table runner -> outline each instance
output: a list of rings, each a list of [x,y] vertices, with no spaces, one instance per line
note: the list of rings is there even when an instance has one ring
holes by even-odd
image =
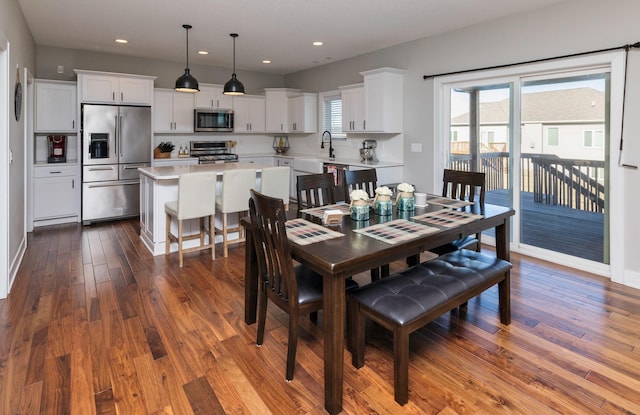
[[[430,233],[437,232],[438,228],[426,225],[408,221],[404,219],[397,219],[389,222],[373,225],[365,228],[353,230],[356,232],[389,244],[394,244],[419,237]]]
[[[300,212],[319,218],[323,218],[325,211],[330,210],[340,210],[344,214],[350,214],[350,208],[349,204],[343,203],[339,203],[335,204],[327,205],[321,207],[309,208],[301,210]]]
[[[482,218],[484,216],[477,214],[475,214],[448,209],[441,209],[441,210],[414,216],[413,219],[422,223],[426,223],[446,227],[452,227],[474,221]]]
[[[290,241],[300,245],[306,245],[343,236],[344,234],[332,230],[300,218],[288,220],[285,224],[287,231],[287,236]]]
[[[468,206],[473,204],[473,202],[468,202],[470,201],[449,198],[432,194],[427,194],[427,203],[430,204],[438,205],[453,208],[458,208]]]

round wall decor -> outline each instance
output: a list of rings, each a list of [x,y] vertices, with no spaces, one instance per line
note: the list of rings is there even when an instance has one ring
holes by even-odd
[[[22,88],[20,80],[19,72],[19,68],[17,68],[17,75],[15,88],[14,93],[14,108],[16,121],[20,121],[22,106]]]

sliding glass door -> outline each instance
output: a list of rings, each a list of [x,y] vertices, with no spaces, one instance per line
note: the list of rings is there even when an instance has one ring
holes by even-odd
[[[609,71],[605,68],[519,76],[458,83],[447,85],[449,108],[445,167],[461,170],[480,171],[486,173],[486,203],[515,207],[516,215],[513,223],[512,240],[515,245],[544,258],[555,255],[565,256],[607,264],[609,260],[607,215],[609,138],[608,133]]]

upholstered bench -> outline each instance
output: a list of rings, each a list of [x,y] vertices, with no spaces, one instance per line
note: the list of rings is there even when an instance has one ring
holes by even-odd
[[[452,310],[496,284],[499,288],[499,298],[500,320],[503,324],[510,324],[510,263],[492,256],[469,250],[459,250],[420,264],[352,291],[349,293],[348,314],[348,343],[352,353],[352,364],[359,369],[364,363],[365,333],[365,318],[370,318],[389,330],[393,332],[394,366],[394,390],[395,400],[403,406],[408,400],[409,335],[446,312]]]

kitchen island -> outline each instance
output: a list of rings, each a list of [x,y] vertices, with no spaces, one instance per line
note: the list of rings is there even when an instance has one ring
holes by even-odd
[[[219,175],[216,191],[217,195],[221,195],[222,177],[223,172],[228,170],[249,169],[256,169],[256,188],[260,187],[260,174],[262,169],[271,166],[252,163],[237,163],[231,163],[196,165],[182,165],[149,167],[139,168],[140,178],[140,237],[149,250],[155,255],[165,254],[165,245],[166,231],[164,206],[167,201],[176,200],[178,196],[178,179],[181,174],[196,172],[215,172]],[[185,221],[184,228],[185,235],[199,233],[199,219]],[[185,242],[184,247],[196,246],[200,241],[195,240]],[[231,217],[230,226],[235,226],[238,220]],[[177,224],[172,222],[172,232],[177,232]],[[172,243],[171,252],[177,251],[177,245]],[[216,214],[216,224],[220,227],[221,223],[220,219]],[[221,236],[216,238],[216,242],[221,242]],[[237,238],[232,233],[230,239]]]

